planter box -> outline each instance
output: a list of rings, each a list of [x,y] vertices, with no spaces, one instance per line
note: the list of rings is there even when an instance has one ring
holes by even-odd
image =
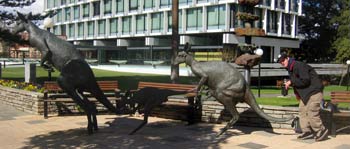
[[[19,89],[10,88],[8,87],[0,86],[0,101],[1,103],[9,105],[21,111],[28,112],[26,113],[38,114],[38,115],[43,113],[43,95],[42,93],[27,91]]]
[[[235,28],[235,33],[240,36],[265,36],[265,31],[263,29],[257,28]]]
[[[255,6],[260,3],[260,0],[238,0],[239,4],[244,5]]]

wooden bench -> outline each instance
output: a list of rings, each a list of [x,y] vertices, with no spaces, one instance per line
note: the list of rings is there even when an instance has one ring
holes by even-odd
[[[48,118],[48,104],[49,102],[62,103],[74,103],[74,101],[65,93],[63,91],[55,81],[45,81],[44,84],[45,91],[44,92],[44,101],[43,99],[44,105],[44,118]],[[118,88],[118,82],[116,81],[97,81],[98,84],[101,89],[104,93],[107,98],[111,101],[118,102],[116,101],[120,99],[119,96],[120,91]],[[96,98],[92,98],[93,96],[89,94],[83,94],[86,95],[89,99],[89,101],[94,102],[98,102]]]
[[[336,129],[336,125],[335,120],[334,122],[335,117],[343,119],[350,119],[350,111],[341,111],[337,110],[337,106],[333,107],[332,108],[332,112],[330,122],[331,120],[331,134],[332,136],[336,136],[336,133],[346,129],[349,128],[350,128],[350,125],[348,124],[345,126],[338,129]],[[332,105],[336,105],[340,103],[349,103],[350,105],[350,91],[334,91],[330,93],[331,99],[331,101]]]
[[[199,95],[197,99],[195,93],[187,93],[185,95],[175,99],[175,96],[168,97],[168,101],[162,104],[164,106],[174,106],[178,107],[178,106],[187,108],[186,109],[186,120],[187,120],[189,124],[194,124],[195,120],[196,109],[198,109],[201,103],[200,102],[200,97]],[[178,84],[166,83],[146,82],[139,82],[138,85],[138,89],[141,89],[147,87],[152,87],[162,89],[168,89],[178,91],[187,91],[192,89],[196,87],[198,85]],[[180,101],[184,99],[188,101],[182,102]]]

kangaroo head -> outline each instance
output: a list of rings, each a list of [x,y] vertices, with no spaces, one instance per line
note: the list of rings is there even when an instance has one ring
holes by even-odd
[[[12,27],[12,32],[13,34],[17,34],[19,32],[26,30],[28,27],[29,29],[29,26],[31,22],[30,23],[30,18],[32,18],[32,13],[30,13],[27,15],[25,15],[19,12],[17,12],[18,18],[19,18],[17,22],[16,20],[16,25],[13,29]]]
[[[180,51],[175,59],[174,64],[178,65],[176,64],[186,63],[187,65],[191,65],[191,64],[193,60],[193,58],[192,54],[188,53],[184,51],[181,51],[181,53]]]
[[[191,47],[188,42],[187,42],[184,47],[184,51],[180,51],[175,59],[174,63],[175,65],[183,63],[185,63],[189,65],[193,61],[193,57],[189,52],[191,48]]]

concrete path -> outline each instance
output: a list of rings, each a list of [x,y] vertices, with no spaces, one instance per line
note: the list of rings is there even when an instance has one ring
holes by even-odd
[[[142,122],[142,117],[103,115],[98,115],[99,131],[91,135],[87,135],[86,126],[87,121],[85,116],[55,116],[45,120],[43,116],[33,115],[17,111],[6,105],[0,103],[0,107],[2,110],[0,114],[0,148],[8,149],[19,148],[121,148],[153,148],[173,148],[180,149],[195,148],[222,149],[229,148],[240,149],[283,148],[304,148],[310,149],[315,148],[319,149],[323,148],[346,149],[350,148],[350,135],[346,134],[340,134],[335,138],[331,138],[322,142],[314,142],[312,139],[303,141],[295,139],[297,135],[291,130],[277,129],[273,129],[235,126],[225,134],[218,138],[214,135],[225,125],[221,124],[212,124],[200,123],[189,126],[184,122],[153,117],[150,117],[148,126],[147,125],[134,135],[128,135],[128,133],[138,126]]]

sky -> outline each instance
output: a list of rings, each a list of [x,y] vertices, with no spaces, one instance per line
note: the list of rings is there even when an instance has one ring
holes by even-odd
[[[44,9],[44,0],[36,0],[36,2],[31,5],[32,6],[26,7],[23,8],[23,12],[28,12],[26,13],[32,12],[33,14],[42,13]]]
[[[30,6],[26,6],[22,8],[16,7],[17,8],[8,7],[4,7],[0,6],[0,8],[2,11],[6,11],[10,13],[16,13],[14,12],[18,11],[22,13],[27,13],[32,12],[32,14],[36,14],[41,13],[44,11],[44,0],[35,0],[37,1]]]

